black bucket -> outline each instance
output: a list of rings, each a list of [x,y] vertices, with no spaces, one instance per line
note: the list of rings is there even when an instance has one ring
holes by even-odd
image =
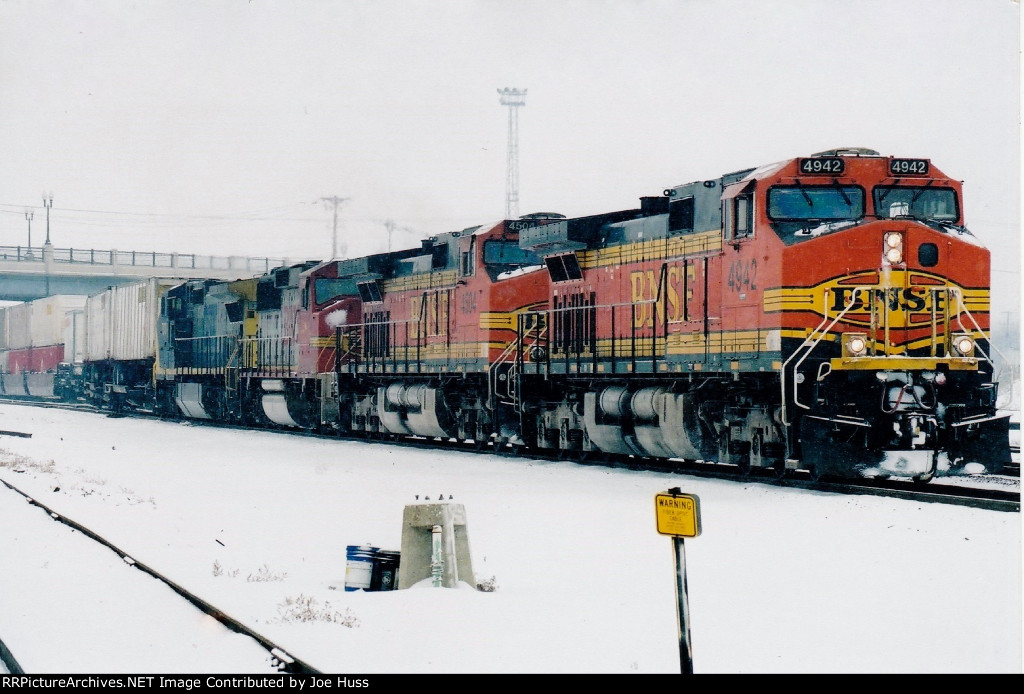
[[[400,551],[379,550],[374,553],[372,570],[369,591],[384,591],[393,590],[398,587],[398,575],[400,560]]]

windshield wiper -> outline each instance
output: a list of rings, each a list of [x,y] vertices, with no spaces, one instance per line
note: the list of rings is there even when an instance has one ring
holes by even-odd
[[[852,202],[839,182],[835,179],[833,179],[833,184],[838,190],[842,196],[847,206],[852,208]]]
[[[931,185],[933,181],[929,180],[924,186],[917,189],[913,195],[910,201],[911,207],[914,203],[927,188]]]
[[[901,179],[895,179],[893,186],[885,188],[881,195],[879,197],[878,202],[879,206],[888,196],[895,188],[899,183]]]
[[[808,207],[813,208],[813,202],[809,195],[804,189],[799,179],[795,179],[795,184],[797,188],[801,193],[808,205]]]

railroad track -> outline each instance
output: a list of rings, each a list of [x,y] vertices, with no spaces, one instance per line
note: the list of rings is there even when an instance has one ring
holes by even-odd
[[[742,470],[735,466],[703,461],[668,460],[628,455],[588,452],[582,456],[563,451],[528,450],[509,445],[499,447],[493,442],[478,443],[418,437],[394,438],[388,435],[343,437],[338,434],[280,428],[267,428],[286,435],[312,438],[362,441],[402,447],[480,452],[485,451],[508,457],[554,461],[560,460],[587,465],[597,465],[648,472],[664,472],[707,478],[761,483],[778,486],[850,494],[865,494],[933,503],[941,503],[1010,512],[1020,512],[1020,492],[944,483],[938,478],[927,484],[915,483],[908,480],[815,480],[807,471],[790,471],[782,475],[770,469]],[[0,398],[3,403],[77,410],[117,417],[127,416],[117,413],[112,413],[81,403],[45,402]],[[248,427],[204,420],[169,419],[150,412],[138,412],[133,415],[175,422],[186,422],[193,426],[204,426],[251,431]],[[1019,462],[1009,461],[1000,476],[979,475],[978,479],[1019,478]]]
[[[53,509],[22,491],[5,480],[0,480],[4,486],[25,498],[30,504],[39,508],[52,519],[74,529],[114,552],[127,564],[138,569],[162,582],[201,611],[215,619],[232,631],[248,636],[257,642],[268,651],[271,661],[279,671],[292,674],[322,674],[320,671],[288,653],[286,650],[206,601],[187,590],[171,579],[142,562],[87,527],[58,513]],[[23,671],[8,647],[0,640],[0,660],[11,673],[20,675]]]

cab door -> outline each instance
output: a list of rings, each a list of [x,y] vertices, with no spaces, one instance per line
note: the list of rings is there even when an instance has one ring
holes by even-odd
[[[721,351],[723,362],[756,358],[760,348],[759,326],[761,294],[757,276],[758,269],[754,228],[755,181],[740,181],[725,187],[722,198],[722,221],[723,247],[721,289]]]

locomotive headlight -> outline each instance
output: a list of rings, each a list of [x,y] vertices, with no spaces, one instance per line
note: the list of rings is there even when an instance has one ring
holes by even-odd
[[[884,237],[883,242],[883,258],[888,264],[893,265],[901,263],[903,259],[903,234],[899,232],[887,232]]]
[[[844,333],[843,340],[844,351],[846,356],[858,357],[866,354],[868,344],[867,335],[859,333]]]
[[[953,349],[958,355],[967,357],[973,355],[975,344],[973,339],[970,335],[962,334],[953,334],[952,345]]]

